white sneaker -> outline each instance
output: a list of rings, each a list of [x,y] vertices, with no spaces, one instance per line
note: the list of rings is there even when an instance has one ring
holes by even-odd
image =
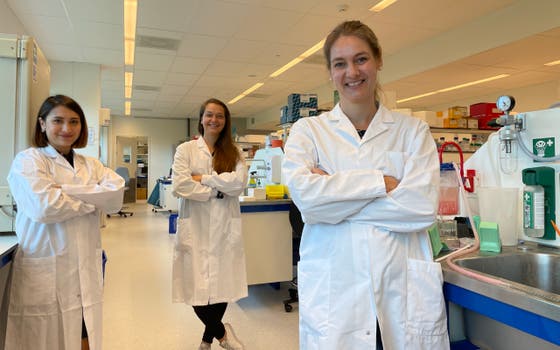
[[[202,341],[198,349],[199,350],[211,350],[211,344],[207,343],[203,341]]]
[[[226,330],[225,338],[220,344],[221,347],[228,350],[244,350],[244,346],[243,345],[237,337],[236,337],[232,327],[229,323],[225,323],[224,326]]]

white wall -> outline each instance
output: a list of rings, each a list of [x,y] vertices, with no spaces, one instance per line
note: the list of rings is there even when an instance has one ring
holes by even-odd
[[[99,112],[101,105],[101,74],[100,65],[84,63],[78,63],[51,61],[51,95],[58,94],[64,94],[74,99],[82,108],[86,117],[89,131],[88,146],[82,149],[75,150],[81,154],[90,156],[95,158],[99,158]]]
[[[115,116],[111,116],[110,135],[111,139],[109,143],[110,147],[109,151],[110,155],[114,155],[117,136],[135,137],[140,136],[144,136],[148,138],[148,148],[149,152],[148,165],[148,197],[156,183],[157,179],[162,176],[168,175],[173,161],[174,148],[178,143],[187,139],[187,120],[165,119],[154,119]],[[110,163],[112,168],[114,168],[114,157],[110,158]]]

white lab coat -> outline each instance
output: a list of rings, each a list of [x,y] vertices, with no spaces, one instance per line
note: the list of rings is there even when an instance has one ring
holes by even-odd
[[[427,124],[417,119],[391,112],[381,105],[361,141],[350,121],[337,104],[333,111],[314,117],[300,119],[292,126],[285,150],[283,173],[292,197],[302,214],[305,224],[300,249],[300,261],[298,267],[298,285],[300,312],[300,350],[376,349],[376,316],[379,322],[384,348],[394,350],[438,350],[449,349],[445,307],[442,289],[443,279],[440,265],[433,262],[429,237],[426,230],[435,220],[438,194],[439,170],[436,148]],[[383,174],[392,176],[401,181],[397,188],[386,195]],[[325,176],[310,173],[312,167],[319,167],[331,175]]]
[[[243,239],[241,229],[241,216],[238,196],[242,193],[248,178],[244,160],[238,162],[235,171],[218,174],[212,169],[212,156],[202,137],[197,140],[186,142],[178,146],[174,157],[172,181],[173,195],[179,198],[179,210],[176,239],[174,249],[172,293],[173,302],[194,305],[204,305],[225,302],[233,302],[248,295]],[[201,182],[192,181],[192,174],[203,175]],[[218,190],[225,195],[222,199],[216,197]]]
[[[476,170],[476,175],[479,185],[485,187],[521,188],[524,186],[522,180],[522,169],[531,167],[540,166],[519,150],[517,170],[511,174],[507,174],[502,171],[500,165],[500,142],[498,132],[493,132],[488,139],[465,163],[465,169],[472,169]],[[477,188],[474,189],[476,193]]]
[[[77,350],[81,345],[82,311],[88,333],[90,350],[100,350],[102,345],[102,255],[100,233],[100,211],[115,212],[121,208],[123,196],[124,180],[113,171],[103,166],[98,160],[74,153],[74,168],[52,146],[42,148],[30,148],[19,153],[14,159],[8,177],[10,189],[17,205],[16,230],[19,245],[13,263],[13,271],[5,348],[12,350]]]

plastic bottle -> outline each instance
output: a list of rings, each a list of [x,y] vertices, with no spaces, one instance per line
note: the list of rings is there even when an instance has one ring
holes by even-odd
[[[459,213],[459,182],[455,173],[452,163],[442,163],[440,166],[440,177],[439,198],[438,215],[455,215]]]
[[[544,234],[544,227],[545,229],[544,220],[544,188],[539,185],[527,185],[524,187],[523,198],[523,225],[525,234],[530,237],[542,237]]]
[[[248,185],[249,188],[256,188],[257,186],[256,180],[255,179],[256,175],[256,171],[252,171],[250,174],[250,177]]]

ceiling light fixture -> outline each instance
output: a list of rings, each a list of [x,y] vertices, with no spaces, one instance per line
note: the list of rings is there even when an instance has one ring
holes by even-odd
[[[124,73],[125,85],[125,86],[129,86],[132,87],[133,73],[134,72],[128,72],[128,71]]]
[[[379,12],[383,10],[398,0],[382,0],[375,5],[370,8],[369,11],[374,12]]]
[[[125,69],[133,69],[134,61],[137,14],[137,0],[124,0],[124,57]],[[132,87],[133,73],[130,71],[125,71],[125,98],[127,99],[125,102],[125,115],[130,115],[131,109],[131,103],[130,99],[132,95]]]
[[[319,42],[292,60],[290,62],[271,74],[269,78],[275,78],[302,61],[312,55],[319,50],[324,46],[325,39],[324,39]]]
[[[547,66],[552,66],[560,64],[560,60],[557,60],[555,61],[550,62],[543,64]]]
[[[282,67],[271,74],[270,74],[269,78],[275,78],[302,61],[312,55],[323,47],[325,40],[324,39],[319,42]],[[239,95],[228,102],[228,104],[233,104],[245,97],[265,84],[263,83],[257,83]]]
[[[244,97],[248,95],[253,92],[265,84],[263,83],[257,83],[233,99],[228,102],[228,104],[233,104],[235,103]]]
[[[510,76],[509,74],[502,74],[495,76],[470,82],[445,88],[430,92],[398,100],[395,102],[400,103],[407,102],[413,100],[429,96],[444,92],[446,92],[454,90],[487,82],[503,78]]]
[[[134,65],[134,55],[135,41],[137,14],[137,0],[124,0],[124,32],[125,46],[124,44],[125,52],[125,65]]]

